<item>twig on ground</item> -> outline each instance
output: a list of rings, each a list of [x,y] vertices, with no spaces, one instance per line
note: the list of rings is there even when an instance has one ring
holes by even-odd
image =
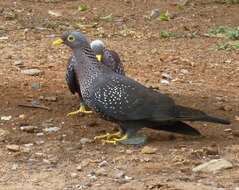
[[[37,108],[46,110],[50,110],[49,111],[53,109],[50,108],[45,106],[37,105],[23,104],[18,104],[19,107],[34,108]]]

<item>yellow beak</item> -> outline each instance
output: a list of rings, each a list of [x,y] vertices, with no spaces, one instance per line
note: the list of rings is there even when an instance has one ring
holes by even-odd
[[[63,44],[65,42],[61,39],[56,39],[58,40],[53,41],[52,45],[56,46],[59,45]]]
[[[98,54],[97,53],[96,57],[99,62],[103,61],[102,60],[102,55]]]

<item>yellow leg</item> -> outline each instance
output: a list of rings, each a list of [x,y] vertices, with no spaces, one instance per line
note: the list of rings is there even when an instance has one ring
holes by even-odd
[[[93,137],[95,138],[93,139],[104,139],[109,140],[113,138],[118,138],[116,137],[121,138],[122,136],[120,132],[116,132],[118,133],[111,133],[113,134],[107,133],[103,135]]]
[[[128,139],[128,135],[126,134],[124,135],[119,138],[114,138],[111,140],[102,140],[103,143],[106,144],[104,143],[111,144],[118,144],[116,143],[120,141],[127,140]]]
[[[80,113],[82,113],[89,114],[93,112],[91,111],[87,111],[85,107],[86,106],[81,105],[79,109],[79,110],[68,113],[67,116],[71,116],[76,115]]]

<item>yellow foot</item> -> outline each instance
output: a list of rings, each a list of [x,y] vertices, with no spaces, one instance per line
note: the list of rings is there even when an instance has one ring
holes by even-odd
[[[102,140],[103,144],[116,144],[121,141],[129,139],[128,138],[127,133],[126,135],[121,136],[123,137],[118,138],[114,138],[111,140]]]
[[[80,113],[82,113],[89,114],[93,112],[91,111],[87,111],[85,107],[86,106],[80,106],[80,109],[76,111],[68,113],[67,116],[71,116],[76,115]]]
[[[109,134],[111,133],[106,133],[105,135],[95,136],[94,139],[96,140],[97,139],[101,139],[108,140],[116,138],[121,138],[122,136],[120,132],[116,132],[118,133]]]
[[[112,144],[116,145],[118,143],[116,141],[112,140],[102,140],[102,143],[105,144]]]

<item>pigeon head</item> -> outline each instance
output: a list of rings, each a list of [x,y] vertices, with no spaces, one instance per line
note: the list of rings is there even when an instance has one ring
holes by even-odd
[[[90,45],[92,50],[93,50],[96,55],[97,60],[100,62],[102,61],[103,53],[103,51],[105,47],[104,43],[100,40],[97,39],[97,40],[92,41]]]
[[[59,45],[64,44],[68,46],[72,49],[75,50],[73,49],[78,49],[78,48],[82,49],[88,47],[86,48],[90,47],[89,43],[87,39],[82,33],[78,32],[65,32],[62,36],[62,37],[58,39],[53,42],[53,45]]]

